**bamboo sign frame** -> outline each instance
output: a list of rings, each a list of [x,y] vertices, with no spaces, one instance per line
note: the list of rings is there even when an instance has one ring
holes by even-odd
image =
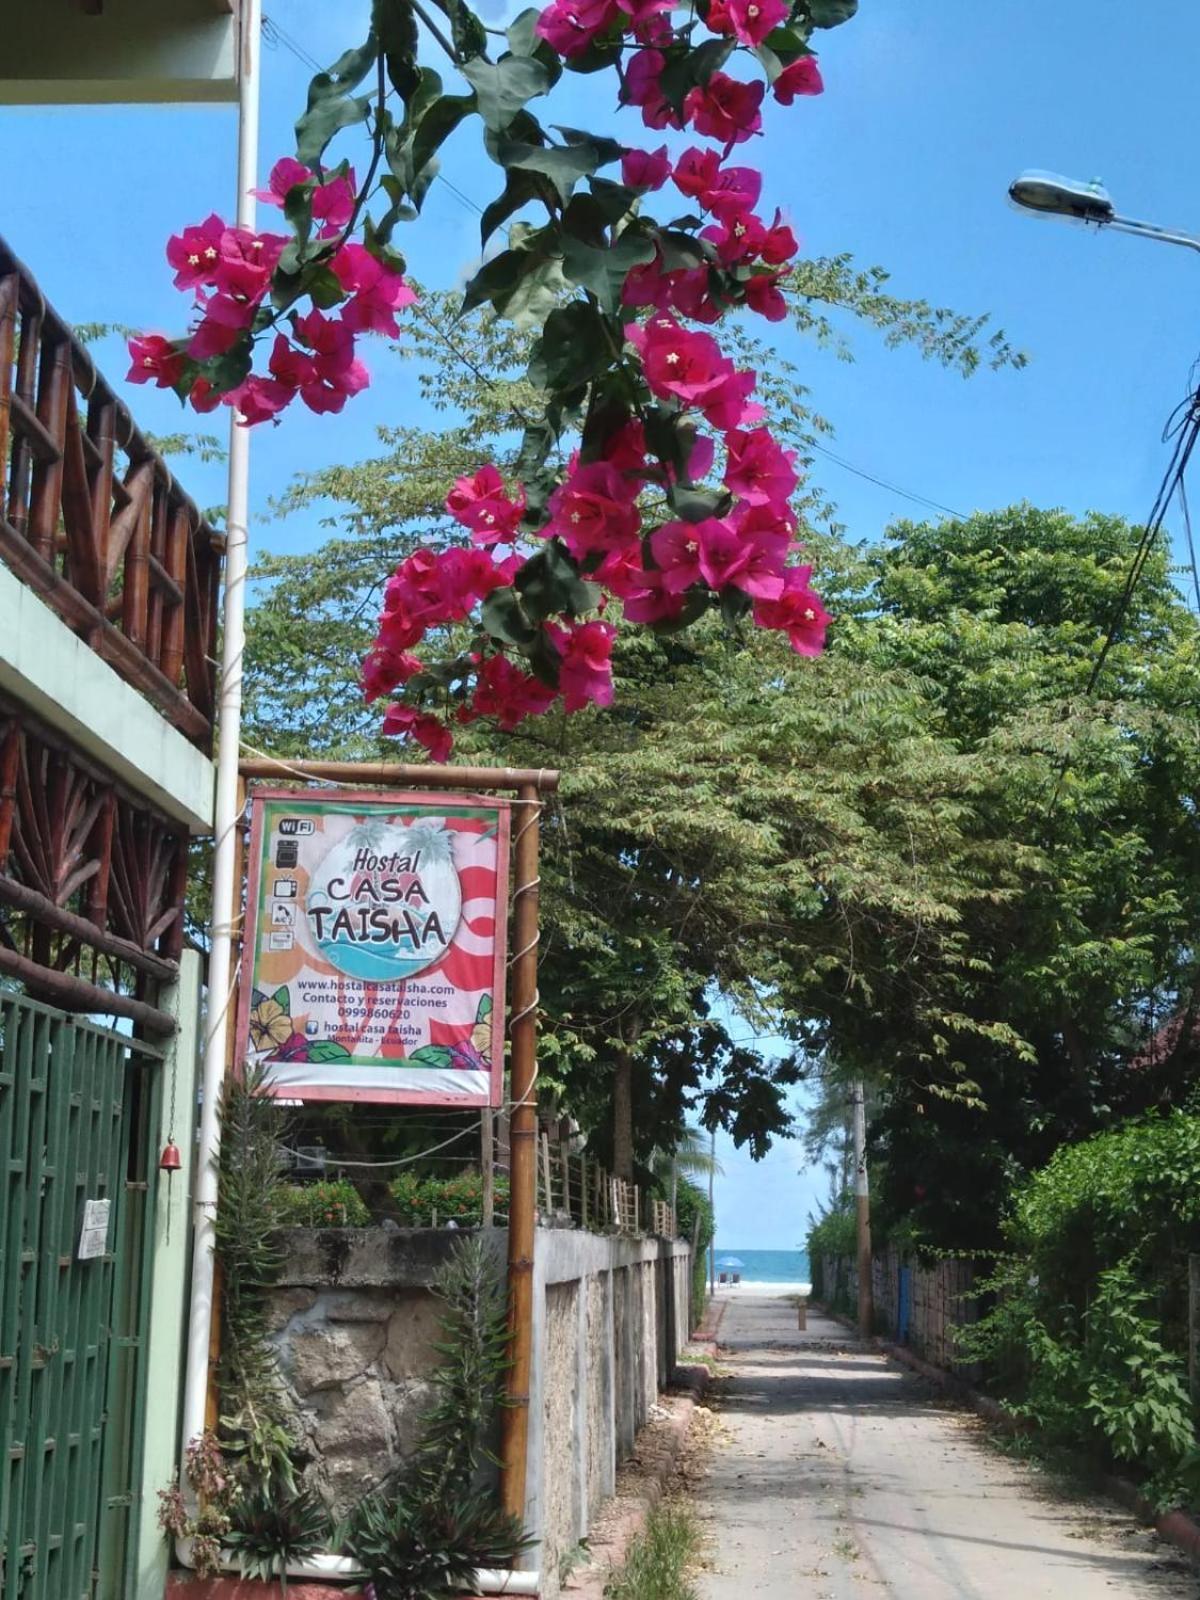
[[[558,790],[559,772],[546,769],[483,768],[304,761],[286,763],[264,758],[241,763],[241,776],[247,780],[308,780],[358,787],[416,788],[481,793],[516,792],[512,801],[512,910],[510,934],[508,1011],[510,1123],[510,1194],[508,1236],[508,1324],[511,1342],[505,1404],[501,1412],[501,1499],[504,1509],[523,1523],[525,1515],[533,1335],[533,1262],[536,1214],[537,1137],[537,1059],[539,903],[539,848],[542,795]]]

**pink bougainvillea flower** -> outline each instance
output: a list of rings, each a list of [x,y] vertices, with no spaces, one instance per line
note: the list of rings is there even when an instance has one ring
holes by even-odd
[[[717,182],[720,172],[720,157],[718,152],[693,146],[684,152],[675,165],[672,175],[672,180],[677,188],[686,196],[698,199]]]
[[[371,703],[407,681],[423,668],[418,657],[406,651],[399,652],[383,647],[375,646],[364,659],[361,677],[364,699],[367,703]]]
[[[473,542],[482,546],[513,542],[526,508],[526,493],[523,485],[519,487],[515,499],[505,494],[502,476],[494,465],[487,465],[471,477],[459,477],[447,498],[446,507],[455,520],[470,530]]]
[[[357,183],[354,169],[350,168],[345,174],[339,174],[327,179],[314,189],[312,200],[312,213],[315,223],[319,224],[318,233],[321,238],[332,237],[345,229],[353,216],[357,190]]]
[[[214,282],[216,267],[220,258],[222,237],[226,231],[226,223],[214,212],[204,222],[184,229],[181,234],[170,236],[166,249],[168,263],[175,269],[174,285],[181,290],[210,285]]]
[[[621,293],[622,304],[631,307],[653,306],[664,310],[670,305],[673,275],[664,271],[661,252],[652,261],[633,266],[626,274]]]
[[[640,521],[635,501],[639,484],[629,481],[610,461],[604,460],[576,468],[565,482],[554,491],[549,500],[550,520],[543,531],[548,537],[556,534],[578,559],[592,552],[608,552],[637,539]]]
[[[206,414],[215,410],[226,400],[226,396],[214,387],[209,380],[202,377],[195,380],[188,395],[188,402],[197,413]]]
[[[666,590],[659,580],[659,574],[647,572],[645,587],[622,597],[622,605],[625,618],[632,623],[651,626],[676,622],[682,614],[684,606],[684,596]]]
[[[749,400],[756,383],[756,373],[733,370],[725,377],[715,391],[706,398],[702,407],[705,417],[712,426],[723,432],[728,432],[761,420],[765,413],[762,406]]]
[[[824,86],[816,56],[801,56],[785,68],[773,85],[773,93],[777,101],[786,106],[790,106],[796,97],[822,94]]]
[[[735,265],[758,257],[767,238],[767,231],[761,220],[747,211],[702,230],[701,237],[714,245],[718,260],[724,265]]]
[[[673,521],[662,525],[651,535],[650,546],[662,589],[667,593],[680,595],[700,579],[700,529],[704,525],[682,521]]]
[[[251,375],[236,389],[230,392],[228,400],[240,414],[243,425],[250,426],[277,418],[278,414],[293,400],[297,392],[295,388],[274,378]]]
[[[183,355],[176,344],[161,335],[146,334],[129,338],[127,342],[131,365],[126,377],[127,381],[140,384],[152,382],[159,388],[173,388],[183,375]]]
[[[255,197],[266,204],[282,208],[291,189],[315,177],[313,170],[292,157],[283,157],[276,161],[269,175],[267,189],[252,190]]]
[[[729,223],[752,211],[761,194],[762,174],[752,168],[736,166],[722,168],[708,186],[702,189],[699,198],[704,208],[720,221]]]
[[[705,17],[705,22],[710,31],[721,36],[729,36],[733,31],[733,23],[730,11],[729,0],[710,0]]]
[[[623,103],[638,106],[641,110],[644,124],[654,129],[681,128],[684,120],[669,105],[661,89],[661,77],[666,64],[666,57],[657,49],[641,49],[632,56],[625,68],[625,76],[621,94]]]
[[[708,266],[704,265],[671,274],[668,283],[669,294],[672,307],[691,320],[709,324],[717,322],[722,314],[722,307],[713,296],[712,289],[713,279]]]
[[[767,36],[789,16],[790,7],[785,0],[728,0],[728,12],[732,31],[741,43],[753,46],[763,43]]]
[[[627,149],[623,154],[621,164],[622,182],[630,187],[648,191],[660,189],[671,175],[672,167],[666,146],[662,145],[652,152],[636,149]]]
[[[760,130],[762,125],[761,104],[766,89],[762,82],[748,83],[736,80],[719,71],[714,73],[706,85],[693,87],[684,99],[684,113],[697,133],[719,140],[728,148],[747,139]]]
[[[765,426],[751,431],[732,431],[725,436],[726,464],[724,479],[727,488],[749,506],[785,506],[798,481],[793,465],[794,455],[779,445]]]
[[[415,303],[417,296],[400,274],[394,272],[378,260],[362,244],[350,243],[343,246],[333,258],[332,268],[343,288],[351,297],[342,309],[342,319],[349,328],[358,331],[375,331],[396,337],[400,333],[394,312]]]
[[[282,333],[276,336],[268,363],[271,374],[281,382],[297,390],[316,381],[316,371],[313,357],[291,344],[288,338]]]
[[[631,19],[631,25],[635,28],[645,28],[653,24],[655,18],[671,10],[675,0],[617,0],[618,7]]]
[[[409,706],[393,702],[386,711],[381,731],[384,735],[411,738],[424,747],[435,762],[442,763],[449,759],[453,742],[451,733],[440,719],[433,715],[422,713]]]
[[[301,399],[314,413],[341,412],[348,397],[361,391],[370,381],[364,364],[354,357],[355,344],[353,330],[343,321],[329,318],[316,308],[296,322],[296,335],[312,351],[313,377],[301,389]]]
[[[345,228],[353,214],[357,185],[354,169],[350,168],[345,174],[337,174],[314,184],[312,195],[312,215],[320,237],[330,237]],[[267,190],[254,190],[255,197],[267,204],[283,208],[289,191],[319,176],[316,172],[293,158],[285,157],[276,162],[271,171]]]
[[[763,260],[771,265],[782,265],[792,260],[798,252],[799,246],[792,229],[781,221],[782,213],[777,209],[770,228],[766,232],[761,245],[760,253]]]
[[[684,329],[673,317],[661,314],[650,318],[645,324],[626,325],[626,336],[639,352],[648,384],[658,397],[673,396],[687,404],[703,406],[718,393],[734,372],[733,363],[723,356],[715,340],[709,335]]]
[[[639,542],[608,553],[592,575],[593,581],[618,598],[623,599],[645,587],[647,574],[642,564],[642,550]]]
[[[783,274],[779,272],[760,272],[752,275],[744,284],[745,305],[772,321],[780,321],[786,317],[788,308],[786,299],[777,285]]]
[[[589,704],[608,707],[613,699],[611,656],[615,627],[599,620],[565,625],[547,625],[547,632],[559,655],[559,689],[567,712],[580,711]]]
[[[793,650],[802,655],[814,656],[822,652],[830,618],[817,595],[809,586],[811,566],[799,566],[785,569],[782,593],[776,598],[756,601],[753,611],[754,622],[760,627],[787,632]]]
[[[506,656],[498,653],[481,662],[471,703],[463,720],[468,721],[480,716],[494,717],[502,731],[513,731],[526,717],[543,714],[557,698],[557,690],[520,668]]]
[[[631,478],[643,476],[646,470],[648,452],[643,424],[639,418],[632,418],[627,421],[605,441],[603,451],[604,459],[624,475]]]
[[[535,30],[559,55],[569,59],[585,53],[597,36],[608,31],[618,19],[619,11],[615,0],[556,0],[540,14]]]
[[[213,317],[206,314],[197,325],[190,336],[186,347],[188,355],[198,361],[204,361],[225,353],[233,347],[246,331],[247,324],[234,320],[233,302],[218,305],[218,312],[228,316],[230,320],[222,321],[220,316]],[[222,298],[214,296],[206,304],[206,311]]]
[[[288,241],[284,235],[255,232],[243,226],[224,229],[221,239],[219,258],[214,268],[213,282],[221,293],[235,299],[256,302],[262,299],[269,285],[271,275]]]

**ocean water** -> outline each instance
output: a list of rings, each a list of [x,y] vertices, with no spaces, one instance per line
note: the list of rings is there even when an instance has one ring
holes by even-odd
[[[736,1257],[743,1265],[737,1269],[742,1281],[788,1284],[810,1282],[810,1268],[807,1252],[800,1250],[758,1250],[718,1245],[715,1251],[718,1277],[722,1269],[720,1264],[727,1257]]]

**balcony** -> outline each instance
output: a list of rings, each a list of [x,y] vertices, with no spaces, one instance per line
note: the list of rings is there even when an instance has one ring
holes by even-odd
[[[199,750],[211,749],[215,694],[215,647],[223,544],[100,374],[85,348],[40,293],[36,281],[0,240],[0,560]]]

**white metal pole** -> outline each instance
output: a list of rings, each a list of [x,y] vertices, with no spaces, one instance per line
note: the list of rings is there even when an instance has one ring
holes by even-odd
[[[217,1117],[234,998],[231,969],[238,807],[238,769],[242,697],[249,471],[249,431],[231,414],[229,454],[227,530],[215,804],[215,844],[212,916],[199,1140],[195,1166],[193,1212],[194,1238],[179,1481],[183,1482],[187,1444],[204,1431],[214,1275],[214,1230],[220,1133]],[[239,37],[240,69],[236,220],[251,229],[256,224],[256,203],[252,193],[257,178],[261,37],[261,0],[242,0]]]

